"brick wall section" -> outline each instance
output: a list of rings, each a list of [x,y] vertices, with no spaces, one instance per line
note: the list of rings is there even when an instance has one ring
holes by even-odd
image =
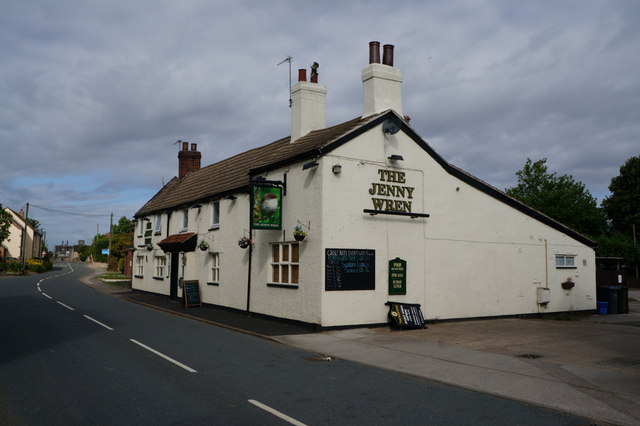
[[[189,142],[182,142],[182,150],[178,153],[179,167],[179,180],[183,179],[187,174],[200,169],[201,165],[201,153],[197,149],[197,144],[191,144],[191,150],[188,150],[189,146]]]

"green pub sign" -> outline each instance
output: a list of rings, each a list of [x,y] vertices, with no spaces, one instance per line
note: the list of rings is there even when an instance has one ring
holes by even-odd
[[[398,257],[389,261],[389,277],[388,281],[389,285],[389,295],[406,295],[406,261],[401,259]]]
[[[267,186],[257,185],[251,187],[251,225],[252,229],[266,229],[277,230],[281,229],[282,215],[282,188],[275,186]]]

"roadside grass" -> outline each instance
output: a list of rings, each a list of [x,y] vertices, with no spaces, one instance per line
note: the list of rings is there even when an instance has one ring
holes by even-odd
[[[98,278],[104,281],[104,280],[108,280],[113,281],[113,280],[122,281],[127,281],[131,280],[131,277],[129,277],[117,272],[109,272],[99,276]]]

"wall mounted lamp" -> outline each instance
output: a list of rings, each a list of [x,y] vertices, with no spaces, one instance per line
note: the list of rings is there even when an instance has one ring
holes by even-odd
[[[397,155],[395,154],[388,157],[388,159],[392,161],[403,161],[404,159],[402,155]]]
[[[202,205],[200,204],[195,204],[191,206],[191,208],[195,208],[200,209],[202,208]]]
[[[332,166],[332,171],[334,174],[338,174],[341,173],[342,166],[340,164],[336,164]]]
[[[151,219],[147,217],[145,217],[144,216],[143,221],[150,221]]]
[[[303,166],[303,170],[306,170],[315,167],[316,167],[320,164],[316,161],[312,161],[312,162],[305,163]]]
[[[237,199],[237,197],[233,195],[228,195],[223,198],[227,200],[232,200],[232,201]]]

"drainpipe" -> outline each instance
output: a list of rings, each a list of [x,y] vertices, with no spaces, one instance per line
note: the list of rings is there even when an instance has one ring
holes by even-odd
[[[247,299],[246,310],[248,317],[251,314],[250,309],[250,303],[251,281],[252,259],[253,242],[252,244],[252,230],[250,226],[249,237],[251,242],[248,247],[249,251],[248,275],[247,284]],[[250,220],[251,222],[251,217]]]
[[[545,288],[549,288],[548,268],[548,244],[547,239],[544,240],[545,256]]]

